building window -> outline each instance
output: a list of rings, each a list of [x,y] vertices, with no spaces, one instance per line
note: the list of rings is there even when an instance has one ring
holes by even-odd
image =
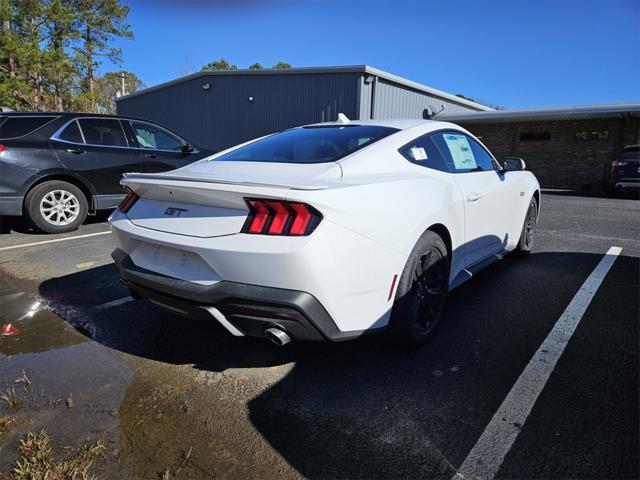
[[[609,130],[600,130],[598,131],[578,131],[574,132],[574,140],[580,140],[578,141],[587,140],[592,140],[605,141],[609,139]]]
[[[551,136],[549,132],[520,132],[520,141],[549,141]]]

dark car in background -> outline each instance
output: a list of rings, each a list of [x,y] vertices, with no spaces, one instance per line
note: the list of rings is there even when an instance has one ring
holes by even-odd
[[[0,216],[24,215],[34,227],[48,233],[59,233],[76,229],[85,219],[88,213],[115,207],[126,196],[119,182],[124,172],[159,172],[179,168],[209,155],[214,152],[196,147],[177,134],[159,125],[142,119],[79,113],[48,113],[2,112],[0,116]]]
[[[605,168],[604,188],[609,195],[620,192],[631,191],[636,195],[640,190],[640,145],[637,144],[624,147],[619,158],[609,163]]]

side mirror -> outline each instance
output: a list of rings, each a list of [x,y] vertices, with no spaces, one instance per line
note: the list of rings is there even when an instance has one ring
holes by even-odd
[[[194,151],[194,145],[188,142],[185,142],[182,146],[182,152],[185,153],[190,153]]]
[[[515,171],[520,171],[525,170],[526,166],[525,162],[522,158],[514,157],[507,157],[504,162],[503,170],[504,172]]]

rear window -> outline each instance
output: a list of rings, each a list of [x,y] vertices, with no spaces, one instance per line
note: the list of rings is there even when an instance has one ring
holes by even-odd
[[[21,137],[31,133],[52,120],[57,117],[51,116],[39,116],[27,117],[9,116],[4,118],[0,117],[0,139],[7,139]]]
[[[92,145],[126,147],[128,146],[123,129],[119,121],[114,119],[94,118],[87,118],[78,120],[84,136],[85,142]]]
[[[214,159],[214,161],[244,161],[290,163],[321,163],[335,161],[357,150],[373,143],[399,130],[387,127],[363,125],[353,125],[335,126],[329,126],[296,128],[278,133],[259,140]]]
[[[627,147],[623,149],[622,155],[622,159],[629,160],[639,160],[640,158],[640,147],[634,146],[632,147]]]

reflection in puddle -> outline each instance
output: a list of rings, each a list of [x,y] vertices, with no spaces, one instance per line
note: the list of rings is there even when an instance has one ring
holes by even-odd
[[[9,323],[19,328],[21,333],[0,338],[0,353],[7,355],[41,352],[64,347],[88,341],[87,339],[53,313],[45,308],[43,302],[24,292],[18,292],[3,294],[8,288],[0,286],[0,326]]]

